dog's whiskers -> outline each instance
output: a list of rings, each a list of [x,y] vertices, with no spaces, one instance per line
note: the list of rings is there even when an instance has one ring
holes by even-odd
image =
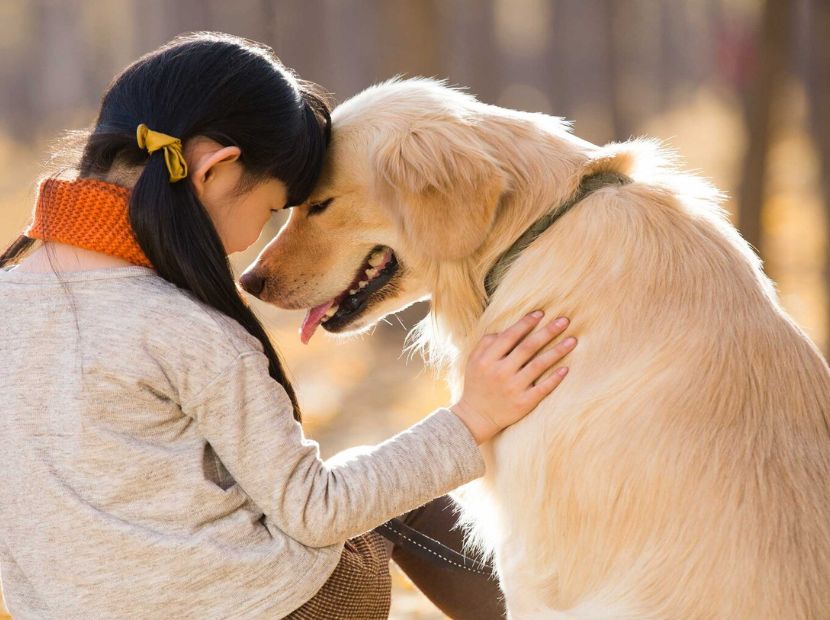
[[[405,331],[407,331],[407,328],[400,318],[398,314],[395,314],[393,315],[398,322],[404,330]]]

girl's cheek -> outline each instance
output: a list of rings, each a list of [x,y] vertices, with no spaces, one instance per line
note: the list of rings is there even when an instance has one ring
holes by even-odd
[[[245,250],[256,242],[260,236],[270,218],[271,214],[269,210],[267,217],[261,218],[258,222],[251,217],[251,221],[245,223],[246,226],[239,236],[241,240],[241,251]]]

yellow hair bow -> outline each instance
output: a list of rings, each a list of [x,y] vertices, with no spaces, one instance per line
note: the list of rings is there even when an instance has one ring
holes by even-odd
[[[188,171],[187,164],[183,155],[181,141],[177,138],[149,129],[146,124],[139,124],[136,131],[136,137],[139,148],[145,149],[150,154],[160,149],[164,150],[165,163],[169,172],[169,179],[172,184],[187,177]]]

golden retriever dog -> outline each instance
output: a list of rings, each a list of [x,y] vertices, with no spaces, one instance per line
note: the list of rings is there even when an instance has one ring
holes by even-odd
[[[653,143],[643,141],[597,146],[575,137],[560,119],[494,107],[432,80],[392,81],[370,88],[336,108],[327,167],[310,201],[293,209],[286,225],[242,278],[243,287],[284,309],[310,309],[301,329],[306,342],[319,326],[332,334],[358,331],[422,298],[433,304],[420,334],[433,358],[449,363],[452,389],[460,391],[464,359],[481,336],[503,329],[526,313],[541,307],[549,318],[568,316],[581,343],[569,358],[570,376],[530,415],[483,447],[487,474],[457,494],[476,540],[492,552],[512,618],[761,619],[830,619],[830,369],[815,347],[782,309],[756,255],[724,217],[717,192],[699,179],[680,173]],[[509,248],[530,229],[534,230],[516,251]]]

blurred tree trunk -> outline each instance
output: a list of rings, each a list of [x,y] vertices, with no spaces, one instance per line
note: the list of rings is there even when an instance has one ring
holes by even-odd
[[[502,68],[500,64],[500,55],[495,33],[495,13],[493,0],[450,0],[443,3],[445,28],[452,35],[445,37],[444,48],[446,52],[445,63],[452,82],[469,87],[470,91],[483,101],[496,104],[501,93],[502,78]]]
[[[381,71],[388,79],[399,73],[405,73],[407,77],[419,76],[432,77],[443,77],[442,46],[442,15],[437,0],[386,0],[380,4],[379,10],[382,18],[379,35],[382,45]]]
[[[36,93],[33,103],[37,119],[47,118],[50,114],[62,124],[70,118],[75,108],[86,103],[86,93],[88,86],[88,75],[85,65],[85,49],[82,41],[78,34],[81,20],[79,0],[70,0],[62,3],[41,3],[37,4],[36,35],[38,43],[35,49],[34,63],[36,79],[30,81]]]
[[[637,9],[634,4],[615,2],[604,2],[601,7],[602,13],[599,17],[603,29],[606,48],[605,61],[605,79],[608,96],[609,115],[611,119],[614,141],[626,140],[633,135],[633,127],[626,110],[626,86],[624,73],[626,69],[626,43],[625,12]]]
[[[675,83],[678,51],[675,29],[676,20],[674,15],[678,8],[678,4],[667,0],[661,0],[659,5],[660,19],[660,58],[658,62],[658,94],[660,111],[664,111],[669,108],[671,100],[671,93]]]
[[[328,0],[305,0],[279,3],[272,22],[273,36],[272,44],[277,54],[286,65],[297,71],[302,78],[321,83],[326,88],[333,89],[331,60],[333,56],[330,43],[331,35],[329,22],[326,18],[328,14]]]
[[[827,38],[830,31],[830,4],[825,0],[812,0],[809,4],[810,12],[809,16],[807,82],[811,116],[811,133],[820,158],[819,179],[819,189],[823,198],[825,210],[825,253],[824,266],[825,292],[830,298],[830,43]],[[826,310],[826,321],[827,333],[830,334],[830,299],[828,299]],[[830,357],[830,335],[827,339],[826,353]]]
[[[391,74],[387,73],[388,67],[380,67],[382,60],[375,47],[379,30],[382,26],[374,0],[352,0],[348,2],[330,2],[322,20],[326,22],[327,44],[325,57],[328,74],[324,85],[336,94],[337,100],[342,101],[375,82],[391,78]],[[349,54],[343,54],[340,50],[349,50]]]
[[[0,118],[3,124],[3,130],[16,140],[23,143],[31,139],[33,128],[39,119],[37,105],[37,87],[42,78],[42,67],[38,60],[42,41],[26,32],[27,36],[20,36],[15,45],[9,46],[0,58],[0,78],[5,87],[0,92]],[[19,3],[18,8],[21,14],[21,23],[32,24],[31,28],[39,28],[38,22],[41,16],[39,8],[35,3]]]
[[[566,41],[567,29],[569,25],[566,0],[554,0],[553,9],[550,14],[551,56],[549,63],[548,76],[552,83],[550,89],[550,94],[555,116],[568,116],[571,105],[570,89],[568,81],[568,73],[567,68],[570,61],[570,49]]]
[[[562,60],[563,48],[560,42],[553,35],[564,16],[557,13],[561,9],[558,0],[550,0],[548,10],[541,16],[545,21],[546,25],[545,30],[548,34],[545,39],[545,46],[535,64],[539,65],[544,68],[538,76],[538,82],[550,105],[550,109],[544,111],[547,113],[558,116],[562,114],[558,99],[559,92],[562,88],[563,64]]]
[[[744,109],[748,140],[741,178],[738,226],[745,239],[754,246],[760,257],[764,257],[762,222],[762,211],[765,194],[769,147],[774,133],[774,112],[785,88],[789,72],[788,65],[793,18],[790,0],[766,0],[763,7],[760,28],[756,38],[756,62],[753,75],[745,92]]]

